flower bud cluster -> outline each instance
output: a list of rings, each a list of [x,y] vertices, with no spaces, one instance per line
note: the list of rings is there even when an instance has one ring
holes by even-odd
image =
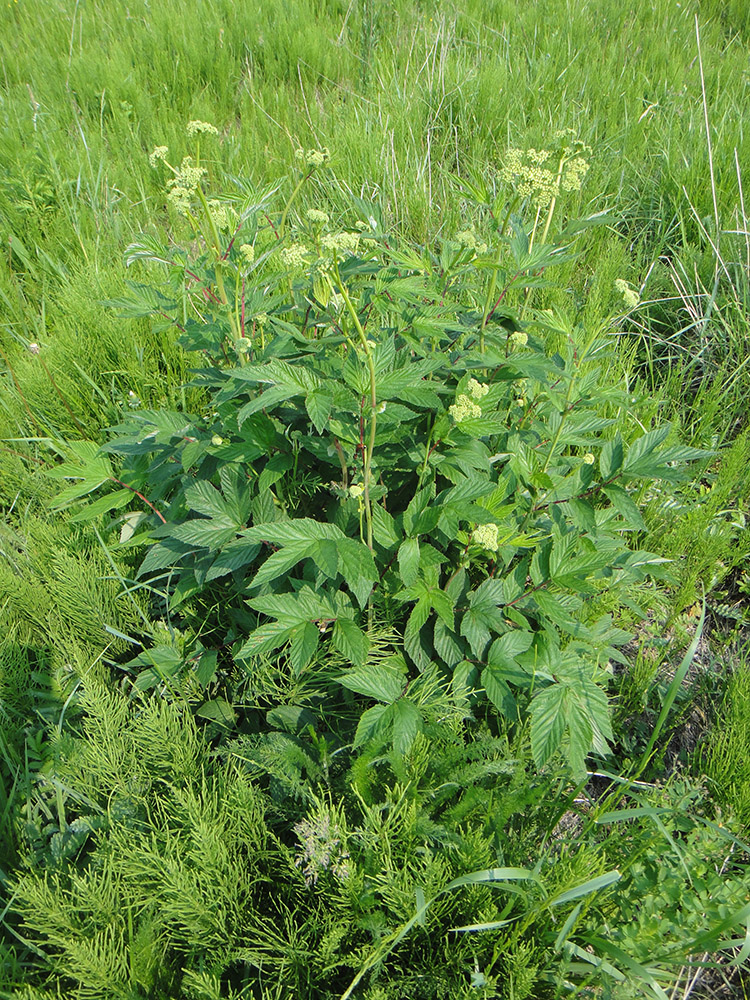
[[[330,160],[330,153],[328,148],[319,149],[308,149],[298,148],[295,152],[295,156],[298,161],[307,166],[315,168],[322,166]]]
[[[640,302],[640,295],[633,289],[629,285],[624,279],[616,279],[614,283],[616,289],[621,295],[626,306],[629,310],[637,307]]]
[[[471,540],[476,544],[490,551],[495,552],[498,550],[498,526],[493,523],[478,526],[472,533]]]
[[[308,252],[308,248],[303,244],[299,243],[295,243],[286,248],[283,248],[280,252],[281,259],[284,265],[291,269],[298,269],[304,266],[306,262],[306,256]]]
[[[455,403],[449,407],[449,412],[453,419],[458,423],[468,418],[477,418],[481,417],[481,407],[475,404],[468,395],[462,394],[457,397]]]
[[[356,233],[342,231],[340,232],[324,235],[321,239],[321,245],[325,250],[342,255],[349,254],[356,254],[359,246],[360,234]]]
[[[218,129],[213,125],[204,121],[194,120],[187,123],[186,130],[188,136],[193,137],[200,134],[205,134],[218,135]]]

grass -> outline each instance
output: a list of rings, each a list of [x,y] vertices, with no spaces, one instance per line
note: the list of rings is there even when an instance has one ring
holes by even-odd
[[[174,328],[119,316],[105,305],[125,289],[124,249],[141,231],[169,240],[175,235],[160,175],[147,164],[150,150],[164,143],[176,164],[187,151],[185,122],[201,118],[221,130],[208,167],[226,191],[285,185],[298,146],[331,149],[331,183],[308,183],[295,210],[320,207],[337,219],[379,211],[387,228],[426,244],[472,224],[456,179],[495,178],[508,147],[543,148],[555,130],[569,128],[591,147],[589,174],[565,205],[571,218],[609,209],[612,222],[584,234],[557,290],[534,299],[593,329],[620,308],[611,384],[646,394],[637,415],[644,429],[668,418],[683,442],[716,451],[693,484],[640,496],[648,529],[637,541],[672,560],[669,581],[634,595],[634,608],[601,607],[641,634],[641,650],[618,684],[617,726],[630,727],[622,755],[635,760],[649,737],[644,712],[658,712],[674,645],[687,646],[705,592],[711,647],[727,645],[731,667],[709,687],[720,692],[716,722],[683,772],[706,780],[705,810],[750,832],[747,770],[750,685],[746,653],[750,439],[747,430],[750,240],[741,166],[750,158],[746,129],[750,8],[743,0],[652,0],[629,4],[606,0],[285,0],[284,4],[222,0],[16,0],[0,8],[0,704],[0,914],[11,872],[29,861],[28,844],[49,860],[56,850],[91,851],[102,863],[73,888],[55,875],[54,892],[27,873],[22,893],[26,916],[50,903],[51,917],[37,920],[35,943],[25,941],[14,916],[0,945],[0,997],[49,997],[33,957],[45,935],[58,943],[53,975],[66,990],[66,953],[95,981],[108,954],[101,996],[239,997],[259,956],[236,943],[260,929],[234,904],[254,892],[231,868],[245,853],[233,804],[219,805],[217,788],[252,797],[232,755],[196,750],[192,719],[174,745],[194,770],[169,787],[169,802],[185,811],[174,821],[138,766],[138,789],[127,791],[115,771],[97,783],[78,766],[87,754],[80,737],[102,720],[92,763],[113,746],[148,746],[147,722],[113,695],[132,644],[124,636],[165,635],[142,591],[124,599],[117,573],[94,534],[48,510],[58,487],[44,474],[65,439],[100,440],[138,401],[144,408],[197,409],[202,397],[187,384],[193,362],[176,344]],[[296,733],[283,751],[249,741],[250,773],[273,792],[252,834],[292,886],[277,915],[292,936],[269,957],[281,984],[306,983],[300,954],[315,952],[315,976],[326,976],[341,940],[346,959],[332,978],[341,992],[370,953],[368,942],[411,916],[428,877],[444,885],[425,859],[436,848],[423,831],[445,820],[419,759],[391,764],[366,760],[336,787],[360,841],[381,864],[392,864],[388,827],[419,876],[395,876],[389,908],[362,911],[331,888],[327,905],[350,909],[346,932],[309,900],[293,855],[293,809],[278,789],[307,787],[336,764],[324,748],[304,767]],[[664,830],[646,812],[642,830],[622,845],[611,831],[598,840],[587,810],[553,777],[534,778],[520,743],[484,764],[505,781],[499,799],[508,826],[506,863],[523,866],[543,857],[548,883],[564,890],[615,865],[632,868],[628,915],[607,897],[590,905],[603,922],[623,919],[611,940],[632,941],[647,965],[660,913],[679,923],[679,899],[648,859],[663,852],[686,897],[699,877],[719,891],[700,865],[720,852],[708,827],[680,828],[680,774],[662,775],[670,818]],[[179,930],[179,865],[169,886],[174,921],[147,909],[141,888],[132,882],[135,848],[113,839],[66,840],[67,821],[88,820],[79,795],[89,795],[101,814],[129,795],[157,820],[153,844],[138,830],[149,878],[163,886],[156,846],[194,862],[195,844],[220,814],[210,852],[226,891],[216,893],[193,878],[189,957]],[[529,920],[527,938],[503,931],[504,952],[487,959],[470,995],[555,996],[548,929]],[[401,964],[403,989],[432,1000],[466,973],[476,937],[456,935],[425,980]],[[464,797],[444,808],[461,836],[460,856],[478,867],[495,863],[480,806]],[[98,906],[114,915],[94,954],[87,946],[86,922]],[[211,898],[212,966],[201,965],[201,899]],[[232,900],[233,958],[222,973],[221,907]],[[620,277],[640,291],[641,305],[626,314],[613,284]],[[476,911],[497,919],[492,890],[472,888]],[[401,996],[386,974],[363,994],[372,1000]],[[414,950],[426,964],[435,954],[425,932]],[[588,832],[560,842],[562,819]],[[77,695],[85,687],[94,709],[78,716]],[[129,980],[113,935],[128,943]],[[108,878],[131,879],[122,898]],[[206,733],[221,744],[221,723],[211,721]],[[553,804],[540,819],[540,788]],[[649,888],[639,914],[637,883]],[[68,899],[82,893],[72,918]],[[700,923],[700,906],[683,919]],[[282,697],[294,704],[294,681]]]

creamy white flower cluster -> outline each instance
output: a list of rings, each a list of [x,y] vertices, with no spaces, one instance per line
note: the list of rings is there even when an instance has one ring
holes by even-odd
[[[495,552],[498,550],[498,526],[493,523],[478,526],[472,533],[471,540],[476,544],[490,551]]]
[[[359,246],[360,234],[351,232],[340,231],[342,232],[327,234],[322,237],[320,242],[322,247],[332,253],[342,254],[356,254]]]
[[[298,148],[295,152],[295,156],[298,161],[307,166],[315,168],[322,166],[330,160],[330,150],[325,146],[323,149],[308,149]]]
[[[481,400],[489,391],[489,386],[481,383],[472,377],[467,384],[468,395],[464,394],[458,395],[454,404],[449,407],[449,413],[457,423],[468,418],[479,418],[482,412],[480,406],[473,400]]]
[[[282,263],[287,267],[291,269],[298,269],[304,266],[306,262],[306,256],[308,252],[308,248],[303,244],[299,243],[295,243],[286,248],[283,248],[280,252]]]
[[[635,290],[630,287],[627,281],[617,278],[614,283],[616,289],[621,295],[626,306],[629,310],[637,307],[640,302],[640,296]]]

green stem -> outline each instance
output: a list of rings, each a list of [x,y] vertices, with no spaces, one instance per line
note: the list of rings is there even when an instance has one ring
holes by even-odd
[[[240,334],[235,321],[235,317],[226,292],[223,279],[220,236],[204,193],[199,183],[197,193],[203,209],[207,222],[216,257],[214,266],[217,289],[222,303],[229,310],[229,319],[234,339],[238,341]]]
[[[495,258],[495,263],[485,303],[480,331],[480,352],[485,353],[485,328],[488,321],[494,298],[497,282],[497,278],[500,261],[502,253],[502,244],[499,244]],[[500,240],[504,236],[510,217],[512,211],[518,199],[516,198],[511,201],[499,232]]]
[[[333,262],[337,280],[341,293],[353,322],[365,353],[370,375],[370,397],[371,411],[369,440],[365,450],[363,494],[367,529],[367,546],[374,552],[373,536],[372,509],[369,492],[370,488],[372,459],[375,441],[377,418],[376,376],[373,358],[369,343],[356,311],[351,301],[348,291],[341,278],[337,256],[334,251]]]
[[[282,240],[284,233],[286,221],[292,204],[305,182],[311,175],[312,171],[308,171],[308,173],[304,174],[299,181],[293,191],[284,208],[278,230],[278,238]]]

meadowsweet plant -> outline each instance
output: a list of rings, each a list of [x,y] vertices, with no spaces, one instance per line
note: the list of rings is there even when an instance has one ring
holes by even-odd
[[[131,297],[116,304],[127,313],[169,318],[195,358],[194,384],[207,401],[203,413],[134,410],[113,432],[104,450],[121,468],[79,473],[84,489],[70,488],[63,502],[72,502],[107,480],[119,483],[112,507],[129,491],[147,504],[133,543],[147,547],[137,575],[160,593],[165,614],[211,603],[220,607],[221,645],[238,669],[251,673],[261,657],[284,661],[299,678],[326,660],[341,664],[334,683],[360,700],[352,741],[409,747],[429,720],[430,692],[441,691],[465,715],[489,712],[504,726],[530,725],[533,754],[539,768],[562,750],[576,776],[583,774],[588,753],[606,754],[611,735],[606,690],[610,664],[627,636],[607,617],[591,616],[588,604],[605,589],[626,588],[661,570],[663,560],[631,543],[644,527],[636,498],[644,482],[680,479],[684,463],[704,453],[668,442],[669,426],[644,431],[628,418],[630,398],[603,381],[612,345],[599,329],[586,329],[569,315],[532,309],[528,290],[554,283],[554,266],[574,252],[563,238],[547,241],[558,194],[579,184],[585,172],[584,150],[567,135],[556,137],[550,151],[509,152],[500,174],[506,183],[504,200],[476,189],[473,228],[428,248],[409,245],[383,230],[375,207],[360,205],[354,221],[334,220],[319,206],[297,216],[293,207],[307,179],[328,162],[328,151],[299,151],[288,195],[244,196],[223,220],[198,155],[173,169],[169,196],[192,226],[193,244],[171,249],[146,239],[127,249],[127,263],[154,261],[168,270],[160,285],[131,283]],[[373,659],[373,636],[386,627],[393,640]],[[166,154],[157,148],[152,159],[167,164]],[[95,511],[106,513],[107,494]]]

